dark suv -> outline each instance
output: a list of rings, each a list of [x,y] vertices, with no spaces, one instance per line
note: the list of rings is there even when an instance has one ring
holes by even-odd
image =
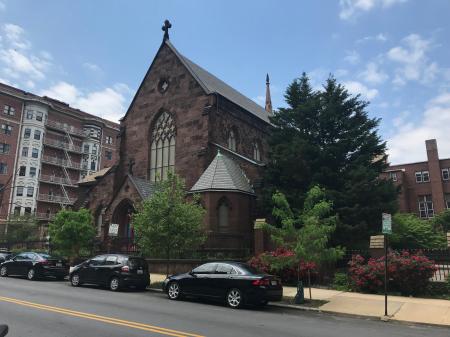
[[[150,277],[147,262],[142,258],[119,254],[103,254],[95,257],[75,266],[69,275],[69,279],[72,286],[76,287],[82,284],[93,284],[110,287],[109,290],[116,291],[122,288],[131,286],[141,290],[143,290],[150,284]]]

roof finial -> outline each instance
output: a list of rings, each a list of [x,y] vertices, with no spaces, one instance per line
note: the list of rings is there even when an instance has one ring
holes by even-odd
[[[272,113],[272,106],[270,90],[270,85],[269,76],[270,75],[266,74],[266,94],[265,109],[269,114],[270,116]]]
[[[220,148],[218,148],[217,151],[217,156],[221,156],[222,155],[220,151]]]
[[[165,41],[169,39],[169,30],[172,26],[173,25],[169,22],[170,21],[166,19],[164,22],[164,26],[163,24],[162,29],[164,32],[163,42],[164,41]]]

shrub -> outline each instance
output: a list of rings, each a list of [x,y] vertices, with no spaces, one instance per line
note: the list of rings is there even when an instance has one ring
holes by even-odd
[[[336,272],[334,276],[333,282],[331,286],[332,286],[333,289],[341,291],[349,291],[350,289],[348,274],[340,272]]]
[[[275,275],[281,278],[283,283],[291,284],[295,284],[297,280],[306,277],[309,269],[314,277],[316,266],[314,263],[300,263],[299,270],[298,269],[294,259],[292,259],[292,263],[285,263],[295,255],[295,252],[282,247],[275,250],[276,251],[266,252],[251,258],[248,263],[252,266],[263,272]],[[276,265],[277,260],[284,260],[282,265],[290,265],[287,267],[281,268],[274,268],[270,266]]]
[[[416,295],[425,291],[429,283],[429,279],[434,275],[436,268],[433,261],[420,254],[413,255],[405,251],[399,253],[391,251],[388,255],[388,264],[389,290],[399,291],[402,295]],[[384,281],[384,257],[377,259],[369,259],[365,264],[365,259],[359,255],[353,257],[349,264],[349,270],[350,284],[353,290],[360,291],[377,292],[383,289]]]

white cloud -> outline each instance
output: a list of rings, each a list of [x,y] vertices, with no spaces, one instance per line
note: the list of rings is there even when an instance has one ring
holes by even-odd
[[[260,95],[255,97],[254,96],[253,101],[254,101],[261,106],[265,106],[265,96]]]
[[[388,40],[387,36],[382,33],[380,33],[374,36],[366,36],[356,41],[356,43],[362,43],[370,41],[373,41],[384,42]]]
[[[348,51],[347,50],[346,55],[344,58],[345,61],[351,64],[356,64],[360,62],[360,57],[359,53],[353,50],[354,51]]]
[[[379,69],[378,65],[374,62],[369,62],[366,66],[365,70],[361,72],[358,76],[363,79],[366,83],[373,84],[373,85],[380,84],[387,80],[388,79],[388,75],[386,73]]]
[[[84,111],[109,120],[116,122],[122,117],[126,111],[127,96],[131,94],[131,90],[126,84],[120,83],[114,85],[114,86],[105,88],[101,90],[90,92],[84,92],[68,82],[60,82],[46,90],[42,91],[41,94],[50,97],[63,101],[71,105]]]
[[[0,1],[0,11],[2,11],[6,9],[6,6],[4,2],[2,1]]]
[[[93,72],[101,72],[102,70],[99,65],[92,63],[88,62],[84,62],[86,63],[83,63],[83,67]]]
[[[23,37],[24,33],[24,29],[21,27],[17,25],[9,23],[7,23],[3,25],[2,29],[5,35],[6,39],[11,45],[14,49],[28,49],[31,47],[31,43]]]
[[[438,72],[438,65],[434,62],[430,61],[427,55],[431,47],[431,41],[424,39],[418,34],[410,34],[402,40],[402,45],[391,48],[387,53],[387,58],[400,65],[395,71],[396,75],[393,81],[394,84],[399,85],[403,85],[410,81],[418,81],[424,83],[428,83],[434,80]]]
[[[395,4],[399,3],[403,3],[408,0],[340,0],[339,4],[340,8],[339,17],[343,20],[348,20],[354,17],[363,12],[367,12],[375,8],[388,8]]]
[[[378,90],[376,89],[370,89],[360,82],[356,81],[348,81],[343,83],[343,84],[348,91],[352,94],[356,95],[360,94],[363,98],[370,100],[374,98],[378,95]]]
[[[408,115],[404,116],[403,120],[397,120],[395,124],[395,133],[388,141],[388,150],[390,163],[403,163],[419,161],[426,159],[425,140],[430,139],[437,139],[441,156],[448,157],[450,154],[450,144],[447,140],[450,133],[450,92],[446,92],[437,96],[429,101],[419,121],[414,123],[412,122],[406,122]]]
[[[47,64],[38,58],[34,57],[29,58],[22,53],[17,51],[13,49],[7,49],[5,50],[0,50],[0,59],[4,64],[8,68],[4,70],[14,77],[13,72],[16,72],[31,76],[33,78],[37,79],[41,79],[45,78],[43,71],[46,68]]]

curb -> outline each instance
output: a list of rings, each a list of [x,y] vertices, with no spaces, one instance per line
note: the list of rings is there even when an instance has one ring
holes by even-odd
[[[147,288],[148,291],[157,292],[161,292],[162,294],[163,290],[159,288]]]
[[[294,309],[298,310],[307,311],[322,312],[319,308],[313,307],[302,306],[289,304],[275,303],[271,303],[269,302],[268,306],[270,307],[274,307],[285,308]]]

